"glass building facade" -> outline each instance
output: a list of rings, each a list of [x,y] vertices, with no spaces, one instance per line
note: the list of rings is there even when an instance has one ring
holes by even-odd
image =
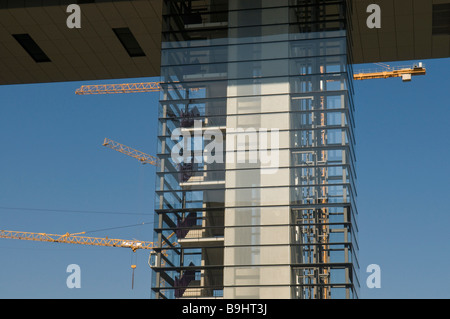
[[[359,291],[355,160],[354,147],[354,111],[348,17],[351,6],[342,0],[195,0],[187,1],[163,0],[163,18],[161,84],[158,131],[160,168],[157,173],[155,240],[158,246],[152,260],[153,272],[152,292],[155,298],[295,298],[306,299],[357,298]]]

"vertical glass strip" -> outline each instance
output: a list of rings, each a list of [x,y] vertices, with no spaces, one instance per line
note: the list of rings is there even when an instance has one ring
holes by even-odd
[[[173,1],[165,0],[163,13],[162,86],[159,113],[159,157],[162,166],[157,174],[155,240],[159,246],[154,260],[152,289],[155,298],[298,298],[306,299],[357,298],[359,286],[358,279],[355,171],[351,60],[349,56],[346,25],[347,12],[346,1],[298,0],[260,1],[249,0]]]

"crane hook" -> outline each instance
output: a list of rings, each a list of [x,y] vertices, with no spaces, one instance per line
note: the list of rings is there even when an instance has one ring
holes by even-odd
[[[134,270],[136,269],[136,265],[131,265],[132,271],[132,289],[134,289]]]

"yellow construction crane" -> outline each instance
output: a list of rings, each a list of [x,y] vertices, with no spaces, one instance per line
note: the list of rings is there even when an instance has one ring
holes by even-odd
[[[414,66],[404,67],[392,67],[385,64],[375,63],[382,66],[387,69],[382,71],[368,72],[363,72],[357,73],[353,75],[354,80],[379,79],[384,78],[401,77],[404,83],[405,82],[411,81],[412,76],[424,75],[426,74],[426,70],[422,64],[422,62],[420,62]]]
[[[77,89],[76,88],[75,94],[80,95],[105,94],[135,93],[140,93],[157,92],[162,90],[161,83],[163,82],[146,82],[142,83],[133,83],[113,84],[91,85],[84,85]],[[185,89],[180,85],[174,85],[178,89]],[[194,91],[198,91],[198,88],[191,88],[190,90]]]
[[[153,242],[136,240],[122,239],[113,239],[106,237],[105,238],[80,236],[86,232],[59,234],[53,234],[29,232],[5,230],[0,230],[0,239],[15,239],[33,241],[59,243],[85,245],[109,247],[122,248],[128,248],[135,252],[140,249],[151,250],[150,256],[154,253],[154,248],[157,247]],[[131,264],[132,274],[132,290],[134,287],[134,272],[136,268],[136,264]],[[165,264],[164,259],[161,263]],[[163,252],[164,256],[168,254]],[[172,244],[176,246],[176,243]]]
[[[105,138],[103,144],[103,146],[110,148],[124,154],[137,159],[143,164],[150,164],[156,166],[158,165],[159,161],[157,158],[132,148],[119,143],[107,138]]]
[[[137,93],[157,92],[162,90],[161,83],[163,82],[144,82],[140,83],[107,84],[95,85],[84,85],[77,89],[76,88],[75,94],[80,95],[105,94]],[[392,67],[389,65],[382,63],[374,63],[387,69],[383,71],[367,72],[361,72],[354,74],[354,80],[377,79],[381,78],[402,77],[402,81],[411,81],[411,76],[426,75],[426,70],[423,66],[421,61],[417,65],[405,67]],[[176,89],[185,89],[180,85],[176,85]],[[190,88],[190,90],[196,91],[200,90],[197,88]]]
[[[81,234],[85,234],[85,232],[76,233],[72,234],[68,233],[62,235],[58,234],[37,233],[5,230],[0,230],[0,238],[9,239],[14,239],[36,241],[45,242],[62,243],[97,246],[131,248],[133,252],[139,249],[147,249],[152,250],[155,246],[153,242],[133,240],[117,239],[104,238],[80,236]],[[131,264],[132,274],[132,290],[134,287],[134,271],[137,265]]]
[[[153,250],[156,245],[152,242],[135,240],[121,239],[101,238],[96,237],[78,236],[86,232],[74,233],[73,234],[67,233],[62,235],[58,234],[52,234],[28,232],[4,230],[0,230],[0,238],[9,239],[14,239],[36,241],[45,242],[64,243],[86,245],[110,247],[116,247],[131,248],[133,252],[139,249]]]
[[[74,93],[78,95],[101,94],[111,94],[124,93],[155,92],[160,91],[161,87],[160,82],[148,82],[144,83],[132,83],[116,84],[94,85],[84,85],[79,88]]]

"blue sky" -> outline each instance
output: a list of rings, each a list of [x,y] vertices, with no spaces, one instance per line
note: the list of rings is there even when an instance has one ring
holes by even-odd
[[[450,293],[447,287],[450,282],[450,255],[448,251],[450,214],[448,204],[450,168],[448,161],[450,154],[449,142],[450,132],[450,96],[447,73],[450,69],[450,59],[424,60],[428,75],[415,77],[411,83],[403,83],[399,78],[361,81],[355,83],[357,113],[356,117],[358,190],[359,227],[362,297],[371,298],[450,298]],[[381,289],[368,289],[365,284],[367,264],[377,263],[381,268]]]
[[[153,222],[155,167],[143,166],[136,160],[101,146],[103,139],[107,137],[150,154],[156,154],[157,111],[158,93],[78,96],[73,93],[82,84],[119,82],[156,81],[155,78],[114,81],[80,82],[10,86],[0,86],[0,229],[53,233],[93,231],[90,236],[152,240],[152,224],[96,232],[100,229]],[[447,201],[450,170],[447,160],[450,156],[449,142],[450,94],[448,90],[450,59],[424,60],[428,74],[405,84],[398,78],[355,82],[358,194],[361,298],[450,298],[448,290],[450,259],[448,251],[450,215]],[[133,253],[127,249],[43,243],[5,239],[0,241],[0,298],[150,298],[151,271],[147,264],[148,251]],[[70,289],[66,287],[67,266],[74,263],[81,266],[81,289]],[[381,289],[366,288],[366,267],[377,263],[381,268]],[[134,290],[131,289],[131,263],[136,263]],[[360,65],[353,69],[374,68],[374,65]]]
[[[150,154],[156,154],[157,109],[158,93],[79,96],[74,94],[76,88],[87,82],[12,86],[0,87],[1,104],[0,113],[0,143],[5,146],[0,157],[0,207],[1,229],[51,233],[55,234],[96,230],[127,225],[153,222],[155,167],[148,165],[143,165],[134,159],[102,146],[103,139],[107,137]],[[148,253],[143,251],[133,253],[127,249],[1,240],[0,245],[1,256],[0,285],[0,297],[41,298],[148,298],[150,294],[150,270],[147,264]],[[128,239],[152,240],[152,223],[140,226],[87,234],[92,236]],[[66,288],[66,266],[73,263],[80,265],[82,289],[70,289]],[[131,263],[137,263],[134,289],[131,290]],[[37,208],[57,211],[35,211],[6,208]],[[123,82],[133,82],[137,79],[128,79]],[[67,212],[71,210],[83,211],[78,213]],[[155,79],[138,79],[150,81]]]

